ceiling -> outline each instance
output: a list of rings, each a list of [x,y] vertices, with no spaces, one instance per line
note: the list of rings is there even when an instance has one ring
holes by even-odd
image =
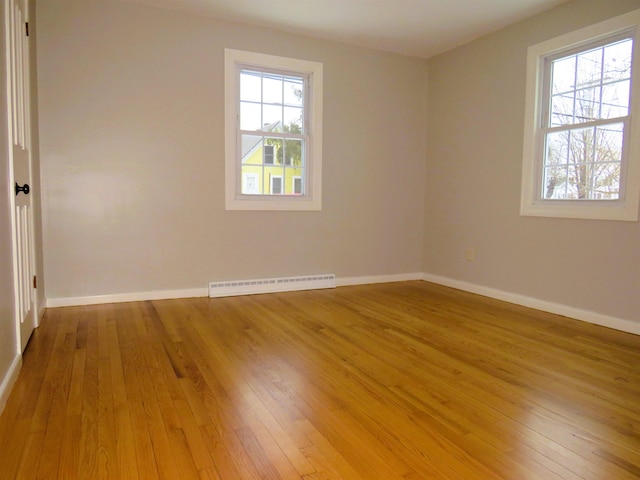
[[[120,0],[136,3],[285,31],[413,56],[427,58],[468,42],[483,35],[563,3],[568,0]]]

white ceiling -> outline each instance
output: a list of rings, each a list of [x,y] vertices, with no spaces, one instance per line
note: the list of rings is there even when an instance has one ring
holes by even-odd
[[[427,58],[468,42],[483,35],[563,3],[568,0],[121,0],[243,23],[333,40],[376,49]]]

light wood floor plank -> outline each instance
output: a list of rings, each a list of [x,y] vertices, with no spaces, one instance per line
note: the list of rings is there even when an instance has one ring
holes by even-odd
[[[28,345],[21,373],[0,419],[0,480],[65,479],[332,480],[640,480],[640,337],[423,282],[417,281],[242,297],[185,299],[50,309]]]

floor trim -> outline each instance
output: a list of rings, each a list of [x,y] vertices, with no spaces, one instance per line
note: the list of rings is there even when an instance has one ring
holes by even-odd
[[[401,274],[336,278],[336,287],[417,280],[422,280],[512,303],[535,309],[565,316],[598,325],[634,334],[640,335],[640,322],[613,317],[594,312],[505,291],[463,281],[426,273],[409,273]],[[209,292],[206,287],[198,289],[170,290],[94,296],[50,298],[46,300],[46,308],[141,301],[201,297],[208,297]]]
[[[100,304],[131,302],[138,301],[171,299],[182,298],[209,297],[209,291],[207,287],[199,289],[173,290],[104,295],[79,297],[68,297],[46,298],[46,308],[51,308]],[[415,280],[422,280],[423,273],[412,273],[410,274],[401,274],[354,277],[336,278],[336,286],[345,286],[393,282]]]
[[[184,298],[205,297],[209,296],[207,287],[196,289],[168,290],[158,291],[140,292],[120,294],[77,297],[69,297],[47,298],[45,307],[50,308],[115,303],[133,302],[137,301],[158,300]]]
[[[409,273],[407,274],[400,274],[384,275],[372,276],[350,277],[336,278],[336,286],[345,286],[360,285],[382,283],[386,283],[416,280],[422,280],[423,274],[421,273]]]
[[[22,365],[22,359],[21,355],[16,355],[7,371],[5,376],[0,384],[0,414],[3,411],[8,399],[12,389],[13,385],[17,379]]]
[[[640,335],[640,322],[613,317],[598,313],[569,306],[522,295],[491,288],[467,282],[425,273],[422,277],[422,280],[465,291],[500,300],[519,305],[576,319],[590,323],[638,335]]]

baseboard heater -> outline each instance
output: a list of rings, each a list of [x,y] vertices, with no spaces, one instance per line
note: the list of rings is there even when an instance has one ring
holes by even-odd
[[[277,278],[241,280],[213,282],[209,282],[209,298],[219,297],[291,291],[319,289],[336,288],[335,274],[324,274],[322,275],[315,275]]]

